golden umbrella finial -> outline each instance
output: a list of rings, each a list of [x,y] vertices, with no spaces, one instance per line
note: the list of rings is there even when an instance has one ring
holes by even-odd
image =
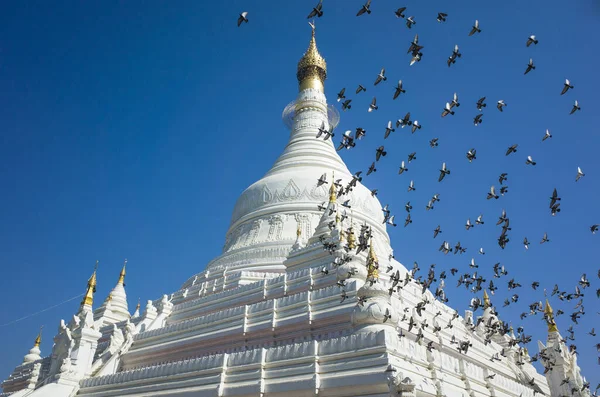
[[[546,305],[544,311],[545,316],[548,327],[548,332],[558,332],[558,329],[556,325],[554,317],[553,310],[549,303],[548,299],[546,299]]]
[[[84,298],[81,304],[83,305],[87,305],[92,306],[93,302],[93,295],[96,291],[97,280],[96,279],[96,275],[99,261],[97,260],[95,265],[94,270],[92,275],[88,281],[87,288]]]
[[[329,202],[331,203],[335,203],[337,198],[337,192],[335,184],[335,174],[336,173],[332,172],[332,179],[330,188],[329,193]]]
[[[125,286],[124,279],[125,281],[126,271],[127,259],[125,259],[124,262],[121,272],[119,277],[118,284]]]
[[[487,290],[484,290],[483,296],[484,308],[485,309],[491,307],[491,304],[489,296],[487,292]]]
[[[42,338],[41,340],[42,330],[44,326],[42,325],[40,328],[39,332],[34,342],[34,346],[39,348],[39,347],[41,344]]]
[[[322,56],[319,53],[316,45],[315,34],[315,26],[314,22],[308,22],[312,29],[311,38],[308,49],[298,63],[297,76],[300,91],[310,88],[316,89],[322,92],[324,91],[324,82],[326,78],[327,71],[326,63]]]

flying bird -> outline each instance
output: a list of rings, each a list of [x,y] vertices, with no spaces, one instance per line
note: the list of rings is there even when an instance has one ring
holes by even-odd
[[[378,109],[378,106],[376,104],[376,97],[373,97],[373,98],[369,106],[368,111],[369,112],[371,112]]]
[[[481,111],[482,111],[482,108],[488,106],[484,102],[486,98],[487,97],[483,97],[478,100],[476,105],[478,110]]]
[[[469,161],[470,162],[472,162],[475,158],[476,160],[476,150],[475,148],[471,148],[467,153],[466,156]]]
[[[450,170],[446,168],[446,164],[445,161],[442,165],[442,167],[440,170],[440,174],[438,180],[438,182],[441,182],[444,178],[445,176],[450,174]]]
[[[412,133],[414,133],[417,129],[421,129],[422,126],[419,124],[418,120],[415,120],[412,124],[411,134]]]
[[[410,112],[406,112],[408,113],[403,118],[396,121],[396,127],[402,126],[400,127],[403,128],[406,126],[410,126],[413,122],[410,119]]]
[[[470,37],[476,33],[480,33],[481,31],[480,27],[479,29],[479,24],[478,20],[476,20],[469,34]]]
[[[412,179],[409,184],[408,191],[408,192],[416,190],[416,188],[414,186],[414,182]]]
[[[366,88],[363,86],[359,84],[356,90],[356,94],[358,94],[362,91],[365,91],[366,93]]]
[[[246,11],[245,11],[240,14],[239,15],[237,22],[237,26],[239,27],[242,23],[243,22],[248,23],[248,19],[247,16],[248,12]]]
[[[370,14],[371,12],[370,8],[371,0],[367,0],[367,1],[358,12],[356,15],[357,16],[363,15],[365,13]]]
[[[315,16],[320,17],[324,16],[323,15],[322,6],[323,0],[320,0],[316,7],[315,6],[307,17],[307,19],[314,18]]]
[[[404,160],[401,163],[400,169],[399,170],[399,174],[401,174],[405,172],[406,171],[408,171],[408,168],[406,168]]]
[[[437,17],[437,21],[441,23],[441,22],[445,22],[448,15],[448,14],[440,12],[439,12]]]
[[[451,104],[447,102],[443,111],[441,115],[441,117],[445,117],[446,116],[449,114],[453,115],[456,113],[450,109],[452,109],[450,105]]]
[[[431,148],[437,147],[438,146],[438,142],[439,138],[432,138],[434,139],[430,140],[429,144]]]
[[[416,152],[413,152],[408,155],[408,163],[412,162],[410,161],[416,160]]]
[[[461,57],[462,55],[459,50],[459,49],[458,45],[455,45],[455,46],[451,55],[451,56],[448,57],[447,63],[448,67],[449,67],[456,62],[456,59]]]
[[[411,26],[417,23],[416,22],[414,19],[414,16],[409,16],[406,20],[406,25],[409,29],[413,27]]]
[[[523,73],[526,74],[530,72],[530,71],[535,69],[536,68],[533,62],[533,61],[531,57],[530,59],[525,72]]]
[[[475,126],[477,126],[482,123],[482,118],[483,114],[477,114],[473,120]]]
[[[337,95],[337,102],[340,102],[341,100],[346,98],[345,95],[345,88],[342,88],[338,94]]]
[[[584,176],[586,175],[582,172],[582,171],[580,167],[577,167],[577,169],[576,182]]]
[[[376,161],[379,161],[382,156],[384,157],[388,154],[387,153],[384,148],[384,146],[381,146],[377,148],[376,153]]]
[[[352,108],[350,104],[352,101],[352,99],[346,99],[342,104],[342,110],[345,111]]]
[[[404,12],[406,9],[406,7],[401,7],[395,11],[395,14],[397,18],[403,18],[405,17]]]
[[[381,81],[386,81],[387,79],[387,77],[385,75],[385,68],[382,68],[376,79],[374,83],[374,85],[378,85]]]
[[[422,61],[421,60],[422,53],[418,53],[412,57],[410,62],[409,66],[412,66],[414,63]]]
[[[526,42],[526,46],[528,47],[532,44],[538,45],[538,40],[537,40],[535,35],[531,35]]]
[[[412,52],[413,56],[419,53],[421,49],[425,48],[424,47],[418,44],[418,34],[416,34],[408,49],[407,54]]]
[[[507,104],[503,101],[505,100],[499,100],[497,103],[497,107],[499,111],[503,112],[503,107],[507,106]]]
[[[512,153],[516,153],[517,151],[518,144],[513,144],[515,145],[510,146],[507,150],[505,155],[507,156],[511,154]]]
[[[570,113],[571,115],[575,113],[576,111],[581,110],[580,105],[579,107],[578,102],[576,99],[573,107]]]
[[[440,225],[438,225],[434,231],[433,239],[434,238],[436,238],[438,234],[442,232]]]
[[[535,166],[536,164],[535,160],[534,162],[531,156],[528,156],[526,162],[527,165],[531,165]]]
[[[391,132],[394,132],[395,130],[392,125],[392,121],[388,121],[385,132],[384,139],[387,139]]]
[[[598,231],[600,227],[600,225],[596,224],[595,224],[590,227],[590,232],[591,230],[592,234],[596,234],[597,230]]]
[[[540,244],[541,244],[551,241],[548,238],[547,233],[544,233],[542,240],[541,239]]]
[[[488,200],[494,198],[494,199],[498,199],[500,197],[496,194],[495,187],[491,185],[490,190],[487,194],[487,198]]]
[[[570,83],[569,79],[565,79],[565,82],[562,90],[561,95],[564,95],[569,89],[573,89],[575,87]]]
[[[549,138],[552,138],[552,136],[548,129],[547,128],[544,136],[542,139],[542,141],[544,141]]]
[[[372,162],[372,163],[369,167],[367,171],[367,176],[371,174],[372,172],[376,172],[378,170],[375,167],[375,162]]]
[[[404,91],[403,86],[402,80],[399,80],[397,85],[395,91],[393,98],[395,100],[400,94],[405,93],[405,89]]]
[[[452,108],[456,106],[457,107],[461,106],[460,105],[459,100],[458,102],[458,97],[457,93],[454,93],[453,95],[453,99],[450,103],[450,107]]]

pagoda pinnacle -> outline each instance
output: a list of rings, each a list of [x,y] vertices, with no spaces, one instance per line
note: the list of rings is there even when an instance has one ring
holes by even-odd
[[[548,332],[558,332],[558,329],[555,322],[554,317],[553,310],[549,303],[548,299],[546,299],[546,305],[544,311],[545,316],[548,327]]]
[[[124,279],[125,281],[126,269],[127,259],[125,259],[118,281],[118,284],[125,286]]]
[[[483,297],[484,309],[491,307],[491,304],[489,296],[486,290],[484,290]]]
[[[371,238],[369,245],[369,251],[367,259],[367,271],[368,273],[366,278],[376,280],[379,278],[378,267],[378,259],[376,255],[374,250],[373,239]]]
[[[337,198],[337,193],[335,183],[335,173],[332,173],[332,178],[331,185],[329,191],[329,203],[335,203]]]
[[[39,347],[41,344],[41,338],[43,326],[42,327],[41,325],[40,330],[34,342],[34,346],[39,348]]]
[[[324,92],[324,80],[325,82],[327,72],[326,63],[322,56],[319,53],[316,45],[315,34],[315,27],[314,22],[309,22],[309,24],[312,28],[312,36],[307,50],[298,63],[297,73],[297,77],[299,84],[299,92],[309,88],[315,89],[321,92]]]
[[[92,275],[88,281],[87,288],[83,301],[81,302],[81,306],[87,306],[91,307],[93,303],[93,295],[96,291],[96,274],[98,265],[98,261],[96,261],[94,271]]]

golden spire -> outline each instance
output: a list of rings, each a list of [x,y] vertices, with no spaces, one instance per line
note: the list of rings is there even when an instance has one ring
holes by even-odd
[[[126,273],[126,269],[127,259],[125,259],[121,272],[119,277],[118,284],[125,286],[124,282]]]
[[[335,183],[335,179],[334,181],[335,175],[333,171],[332,173],[332,178],[331,185],[329,191],[329,202],[331,203],[335,203],[337,198],[337,193]]]
[[[374,279],[378,279],[378,259],[375,253],[374,248],[373,241],[371,237],[369,245],[369,251],[367,259],[367,278],[370,279],[370,278]]]
[[[318,51],[315,38],[315,27],[314,23],[309,22],[309,24],[312,28],[312,36],[308,48],[303,56],[298,63],[297,72],[297,78],[299,82],[299,90],[302,91],[308,88],[314,88],[324,93],[324,82],[327,74],[325,61]]]
[[[86,305],[91,306],[92,306],[93,302],[93,295],[96,291],[96,274],[98,265],[98,261],[96,261],[94,271],[92,275],[88,281],[87,288],[83,301],[81,303],[82,306]]]
[[[548,328],[548,332],[558,332],[558,328],[557,327],[554,319],[553,310],[549,303],[548,299],[546,299],[546,305],[544,311]]]
[[[40,330],[34,342],[34,347],[39,347],[41,343],[41,338],[43,326],[42,327],[41,325]]]
[[[484,309],[491,307],[491,304],[489,296],[487,292],[488,291],[484,289],[483,298],[484,306],[483,304]]]
[[[141,305],[140,300],[140,298],[138,298],[138,302],[136,306],[136,311],[137,311],[139,310]]]

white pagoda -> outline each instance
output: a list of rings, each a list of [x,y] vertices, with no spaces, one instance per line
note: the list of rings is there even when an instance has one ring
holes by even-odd
[[[528,352],[516,343],[513,332],[504,332],[486,294],[481,322],[469,312],[462,317],[412,278],[410,272],[394,258],[379,200],[351,174],[337,153],[331,139],[315,138],[319,129],[337,125],[339,114],[327,104],[324,92],[327,64],[318,52],[313,29],[310,45],[298,64],[299,94],[283,114],[291,129],[290,139],[281,155],[266,175],[245,190],[236,203],[222,254],[209,263],[203,272],[193,275],[175,293],[147,303],[143,312],[129,313],[124,285],[125,265],[115,287],[100,307],[93,309],[96,274],[95,269],[78,312],[68,321],[61,320],[50,355],[41,356],[39,334],[34,346],[3,384],[3,396],[21,397],[196,396],[365,396],[530,397],[536,394],[550,396],[589,396],[573,354],[569,353],[553,321],[551,310],[546,309],[549,328],[547,347],[540,344],[546,359],[555,365],[544,377],[530,364]],[[334,181],[340,179],[342,186],[355,181],[355,187],[342,198],[351,202],[351,213],[343,215]],[[327,174],[328,183],[317,186],[320,175]]]

